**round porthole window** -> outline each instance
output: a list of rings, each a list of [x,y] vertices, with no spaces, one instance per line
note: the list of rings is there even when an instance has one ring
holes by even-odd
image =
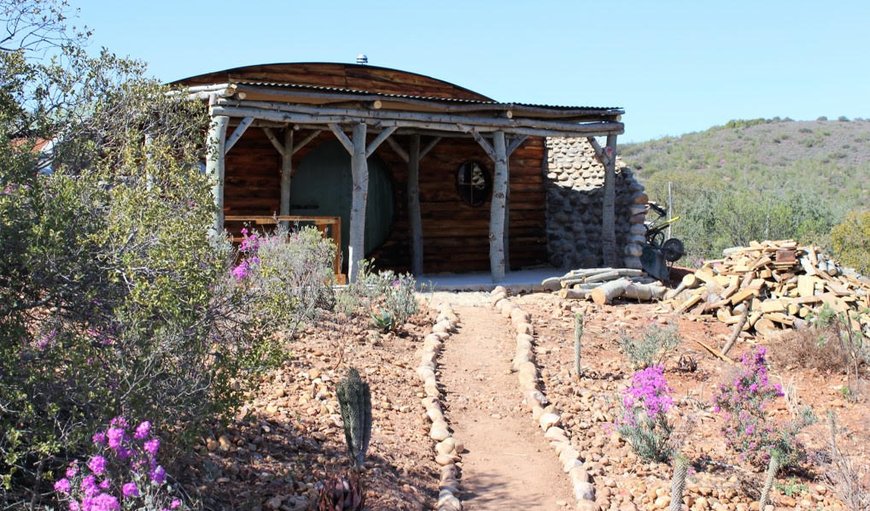
[[[475,207],[483,204],[488,200],[492,185],[492,179],[489,171],[478,162],[473,160],[462,163],[459,167],[456,176],[456,184],[458,193],[460,197],[465,203]]]

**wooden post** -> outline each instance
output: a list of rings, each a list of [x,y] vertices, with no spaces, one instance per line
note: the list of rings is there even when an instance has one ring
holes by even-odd
[[[366,123],[358,123],[353,128],[351,165],[353,183],[348,256],[348,275],[350,282],[355,282],[357,278],[361,261],[364,260],[366,212],[369,178],[366,154]]]
[[[419,192],[419,176],[421,139],[420,135],[412,135],[408,165],[408,181],[407,186],[408,212],[410,229],[411,267],[412,273],[416,276],[422,275],[423,269],[422,219]]]
[[[605,173],[603,197],[602,228],[601,238],[603,259],[606,266],[615,267],[622,266],[618,258],[615,235],[615,174],[616,152],[616,135],[608,133],[604,159]]]
[[[212,117],[208,132],[206,143],[207,148],[206,161],[206,173],[212,179],[215,208],[215,218],[213,228],[214,234],[219,235],[223,233],[224,227],[224,209],[225,151],[226,134],[230,117],[218,115]]]
[[[503,131],[497,131],[493,134],[494,172],[493,189],[491,203],[489,238],[490,242],[490,262],[492,278],[495,283],[504,279],[505,273],[505,230],[506,204],[508,184],[508,170],[505,135]]]
[[[280,189],[280,194],[279,215],[285,216],[290,214],[290,200],[292,172],[292,162],[294,135],[294,130],[289,125],[284,132],[283,146],[281,154],[282,159]],[[288,227],[288,222],[282,222],[282,227]]]

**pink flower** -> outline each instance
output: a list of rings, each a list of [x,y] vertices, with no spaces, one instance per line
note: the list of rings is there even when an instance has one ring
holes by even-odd
[[[125,438],[125,431],[123,428],[115,427],[111,427],[106,434],[108,440],[108,444],[110,448],[117,451],[121,446]]]
[[[128,482],[122,486],[122,493],[124,498],[139,497],[139,492],[135,482]]]
[[[159,449],[160,444],[160,440],[157,438],[153,438],[153,439],[146,441],[143,446],[145,451],[149,453],[152,457],[156,456]]]
[[[63,478],[59,480],[54,484],[54,491],[64,494],[69,494],[71,487],[70,480]]]
[[[180,500],[176,498],[177,499],[173,499],[170,504],[170,509],[173,510],[177,509],[181,506],[181,502]]]
[[[73,461],[75,462],[71,462],[66,470],[65,474],[67,478],[71,478],[75,476],[78,472],[78,467],[77,462]]]
[[[106,433],[101,431],[97,431],[92,437],[92,440],[95,446],[101,446],[105,445],[107,439],[106,438]]]
[[[101,475],[105,472],[106,466],[106,460],[103,456],[97,455],[90,459],[87,465],[90,470],[96,475]]]
[[[166,477],[166,471],[162,466],[158,465],[150,472],[151,481],[159,485],[164,484]]]
[[[150,433],[151,425],[150,421],[142,421],[136,429],[134,434],[134,438],[138,440],[143,440],[148,437],[149,433]]]

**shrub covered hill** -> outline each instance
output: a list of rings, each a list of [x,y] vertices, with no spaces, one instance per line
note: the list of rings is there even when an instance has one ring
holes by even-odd
[[[790,238],[831,248],[831,229],[846,219],[853,220],[867,214],[870,204],[870,120],[850,120],[842,117],[837,120],[796,121],[778,118],[734,121],[699,132],[621,146],[621,158],[637,171],[651,199],[663,205],[667,204],[667,183],[672,184],[673,214],[682,217],[673,227],[673,235],[682,238],[690,255],[696,257],[717,257],[725,247],[747,244],[750,240]],[[859,235],[854,242],[867,246]]]

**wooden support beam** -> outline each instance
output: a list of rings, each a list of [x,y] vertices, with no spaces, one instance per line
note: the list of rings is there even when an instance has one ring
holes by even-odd
[[[589,136],[591,137],[587,137],[587,140],[593,148],[595,152],[596,156],[602,164],[602,165],[606,166],[609,160],[604,148],[602,148],[597,140],[594,136]]]
[[[411,145],[409,153],[408,181],[407,186],[408,211],[410,234],[411,260],[411,272],[416,276],[422,275],[423,271],[422,217],[419,193],[419,169],[422,152],[420,148],[421,135],[412,135],[411,140]]]
[[[329,123],[329,127],[339,141],[351,155],[354,153],[354,145],[350,138],[346,135],[339,125],[335,123]],[[363,152],[365,149],[363,147]]]
[[[393,138],[388,138],[386,141],[401,159],[406,163],[410,163],[410,157],[407,151],[405,151]]]
[[[314,130],[313,132],[294,145],[292,153],[294,154],[297,152],[318,136],[319,136],[322,130]]]
[[[420,157],[421,161],[443,138],[439,136],[440,137],[434,137],[420,152]]]
[[[602,247],[602,255],[605,265],[615,267],[622,265],[617,253],[615,227],[615,183],[616,135],[608,135],[606,147],[604,153],[606,157],[605,166],[605,173],[602,209],[602,231],[601,235]]]
[[[484,151],[494,162],[497,160],[498,156],[495,150],[491,144],[475,129],[469,127],[469,130],[473,137],[478,143]]]
[[[351,283],[357,281],[360,265],[364,258],[365,238],[366,212],[369,177],[366,154],[366,133],[367,127],[365,123],[357,123],[353,129],[353,138],[351,144],[351,165],[353,185],[350,218],[350,226],[348,256],[348,276]],[[343,137],[348,138],[336,125],[330,125],[334,132],[338,131]]]
[[[292,172],[292,157],[294,150],[294,130],[288,126],[284,133],[284,138],[281,151],[282,156],[279,213],[281,215],[290,215],[290,200]],[[281,224],[286,227],[286,223]]]
[[[521,135],[513,138],[510,142],[507,147],[507,155],[509,156],[518,148],[523,144],[528,137],[527,135]]]
[[[262,130],[273,146],[283,157],[284,155],[284,148],[282,143],[278,139],[271,128],[265,126]]]
[[[507,204],[508,176],[508,162],[507,158],[505,136],[504,132],[494,132],[493,140],[494,164],[495,170],[494,174],[490,216],[489,238],[490,244],[490,263],[492,279],[495,283],[504,279],[506,262],[505,257],[505,220]]]
[[[377,136],[366,148],[366,157],[370,157],[384,141],[388,139],[397,129],[397,126],[392,126],[385,129],[380,133]]]
[[[254,118],[249,116],[242,119],[242,120],[232,133],[227,139],[225,145],[224,154],[228,153],[233,146],[237,143],[248,128],[254,121]]]
[[[212,116],[206,140],[206,172],[212,182],[212,188],[215,207],[215,217],[213,227],[213,233],[220,236],[224,230],[224,207],[225,153],[226,133],[229,120],[227,116],[218,115]]]

